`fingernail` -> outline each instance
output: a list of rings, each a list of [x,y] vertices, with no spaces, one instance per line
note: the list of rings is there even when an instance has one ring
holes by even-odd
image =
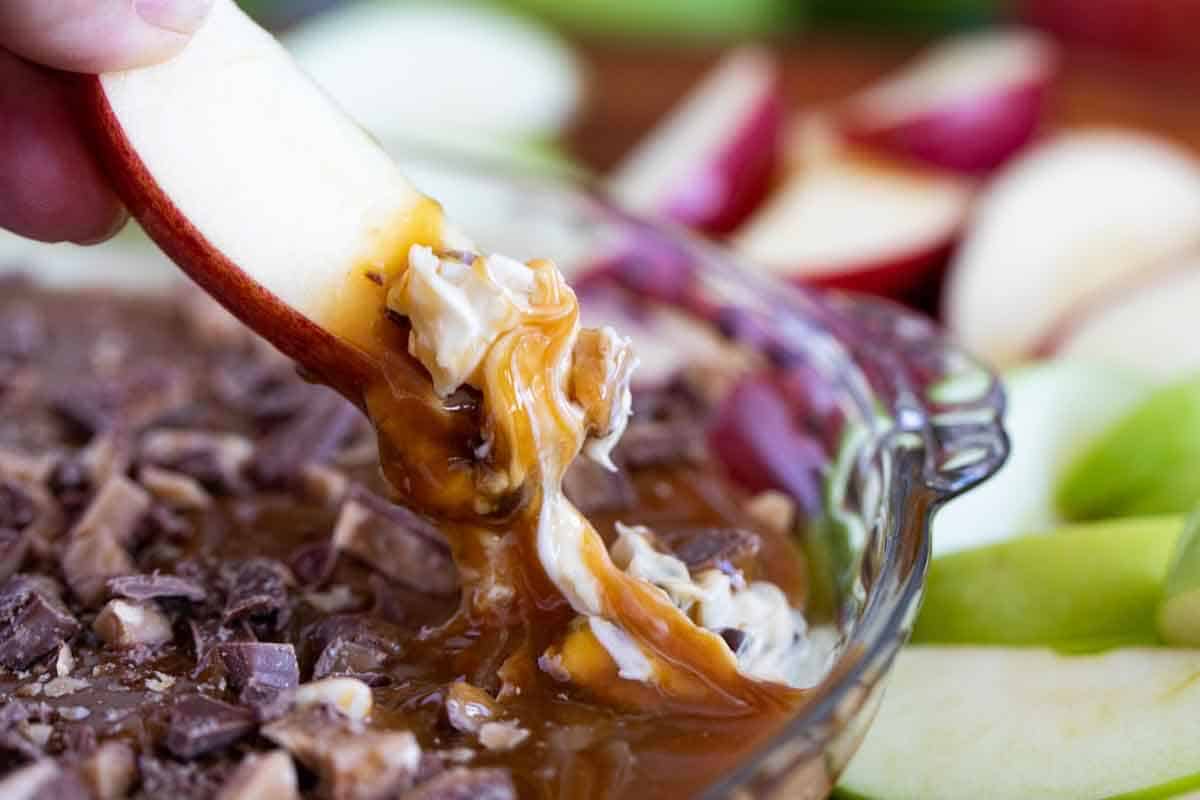
[[[212,0],[134,0],[134,11],[147,23],[158,28],[182,34],[192,34],[198,29],[208,13]]]

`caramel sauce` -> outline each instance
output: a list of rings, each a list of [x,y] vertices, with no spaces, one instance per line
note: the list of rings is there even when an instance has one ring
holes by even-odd
[[[382,470],[398,501],[435,519],[448,538],[464,584],[458,612],[406,650],[425,695],[409,689],[377,705],[379,724],[421,728],[421,697],[435,697],[462,676],[499,676],[501,706],[533,734],[534,745],[482,757],[512,768],[524,795],[543,797],[691,796],[737,763],[794,712],[805,692],[744,677],[724,640],[690,620],[659,589],[616,568],[606,548],[616,517],[597,520],[603,534],[560,494],[561,477],[613,402],[593,376],[603,360],[595,338],[583,332],[569,380],[555,366],[569,362],[578,326],[577,300],[551,263],[530,263],[537,276],[537,303],[521,324],[495,341],[479,371],[478,393],[460,391],[446,400],[436,396],[429,375],[408,352],[409,326],[386,311],[387,295],[408,280],[407,255],[413,243],[440,249],[442,226],[440,208],[430,201],[394,226],[333,297],[321,324],[364,350],[378,367],[375,378],[357,389],[377,432]],[[583,623],[539,557],[539,522],[546,513],[560,515],[593,579],[600,608],[593,611],[628,633],[653,658],[653,683],[623,679],[609,655]],[[626,523],[657,520],[715,526],[747,523],[738,505],[746,500],[721,481],[698,491],[705,477],[670,469],[638,475],[641,496],[665,498],[662,506],[619,516]],[[805,580],[799,556],[782,535],[769,536],[758,569],[800,604]],[[572,678],[564,683],[538,662],[549,654]]]

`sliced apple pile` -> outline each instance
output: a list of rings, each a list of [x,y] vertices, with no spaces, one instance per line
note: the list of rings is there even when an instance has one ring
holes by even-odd
[[[974,185],[950,173],[938,172],[834,142],[819,152],[794,160],[794,167],[761,208],[732,236],[731,245],[754,263],[783,278],[808,284],[831,286],[894,295],[919,284],[930,271],[945,262],[967,216]]]
[[[971,173],[987,172],[1002,164],[1031,140],[1041,119],[1045,98],[1056,69],[1057,52],[1048,38],[1033,31],[1020,29],[988,32],[959,37],[937,45],[899,73],[851,97],[840,110],[841,123],[850,139],[941,167]]]
[[[364,3],[342,6],[310,18],[281,39],[303,69],[352,116],[397,156],[418,145],[526,162],[529,143],[553,141],[574,116],[582,95],[582,72],[569,48],[555,35],[531,22],[482,5],[419,3]]]
[[[983,797],[992,800],[1071,800],[1107,797],[1169,798],[1200,788],[1200,739],[1194,735],[1200,704],[1200,650],[1130,649],[1089,656],[1065,656],[1038,649],[972,648],[922,646],[906,648],[897,659],[880,712],[841,782],[843,796],[884,800],[958,800]]]
[[[152,239],[201,286],[291,357],[330,380],[362,366],[358,351],[325,330],[325,316],[354,269],[369,264],[383,271],[407,250],[399,238],[435,238],[440,232],[429,200],[412,186],[370,136],[336,108],[326,94],[299,69],[286,51],[228,0],[217,0],[204,26],[180,55],[157,66],[79,79],[97,151],[108,165],[121,197]]]
[[[745,48],[729,55],[627,156],[610,177],[609,188],[616,199],[630,210],[684,224],[709,233],[725,233],[734,228],[764,197],[777,159],[783,113],[775,65],[763,51]]]
[[[1200,240],[1200,162],[1174,146],[1141,134],[1102,130],[1064,134],[1024,156],[1000,174],[979,200],[969,230],[951,266],[943,307],[946,322],[968,348],[1002,366],[1033,356],[1043,340],[1063,323],[1135,277],[1162,267]]]

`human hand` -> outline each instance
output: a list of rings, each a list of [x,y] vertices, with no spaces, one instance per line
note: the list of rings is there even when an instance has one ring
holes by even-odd
[[[92,155],[75,121],[68,81],[58,70],[99,73],[144,65],[165,59],[181,49],[204,19],[212,0],[0,0],[0,226],[27,237],[48,241],[99,242],[113,235],[124,223],[127,215]]]

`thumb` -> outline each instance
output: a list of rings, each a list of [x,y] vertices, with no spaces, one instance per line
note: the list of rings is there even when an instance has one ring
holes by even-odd
[[[182,48],[192,34],[202,23],[213,0],[0,0],[0,46],[32,61],[63,70],[98,73],[145,65],[166,59]]]

